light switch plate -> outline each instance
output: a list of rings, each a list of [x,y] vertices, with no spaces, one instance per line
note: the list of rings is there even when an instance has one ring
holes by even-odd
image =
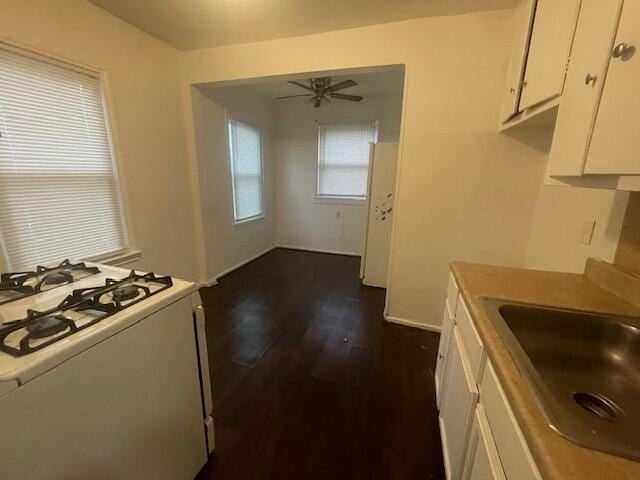
[[[589,245],[591,244],[596,222],[593,219],[583,220],[579,233],[579,242],[585,245]]]

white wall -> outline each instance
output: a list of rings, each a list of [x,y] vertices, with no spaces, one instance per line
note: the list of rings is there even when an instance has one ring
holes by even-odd
[[[392,249],[392,260],[388,293],[388,309],[391,316],[434,325],[439,324],[445,295],[448,262],[454,259],[517,265],[523,264],[537,193],[544,167],[544,156],[510,137],[497,134],[497,121],[511,42],[513,11],[505,10],[446,17],[434,17],[287,39],[252,43],[183,53],[184,89],[193,83],[240,79],[384,65],[406,64],[406,89]]]
[[[317,170],[317,123],[367,121],[377,120],[379,124],[379,142],[397,142],[399,138],[402,103],[402,95],[386,96],[368,96],[360,103],[335,100],[329,105],[316,109],[309,108],[303,101],[292,99],[275,103],[277,175],[276,203],[277,213],[277,244],[282,245],[361,255],[363,247],[363,233],[365,218],[364,201],[358,205],[319,203],[315,201]]]
[[[628,193],[605,190],[576,188],[557,186],[542,186],[538,196],[525,258],[525,267],[536,269],[582,273],[587,258],[593,256],[613,263],[619,239],[628,198]],[[590,246],[580,242],[581,229],[584,221],[595,220],[596,224]]]
[[[178,51],[83,0],[59,0],[55,1],[22,0],[18,1],[0,1],[0,37],[61,59],[102,70],[106,75],[106,85],[109,92],[114,141],[133,246],[143,250],[143,259],[130,266],[192,279],[200,278],[199,241],[196,234],[197,225],[193,205],[191,178],[182,118],[179,79]]]
[[[273,133],[274,123],[270,101],[254,93],[245,87],[223,87],[200,90],[192,87],[192,98],[200,191],[201,210],[204,238],[207,279],[213,279],[238,264],[274,245],[275,239],[274,178]],[[262,136],[264,217],[234,226],[232,187],[228,153],[227,124],[228,113],[235,119],[259,127]]]

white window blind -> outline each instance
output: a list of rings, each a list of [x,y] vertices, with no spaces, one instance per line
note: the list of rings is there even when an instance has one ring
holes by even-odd
[[[125,247],[126,238],[103,104],[99,78],[43,60],[0,49],[0,232],[8,267],[13,270],[32,268],[35,264],[59,261],[65,258],[83,258],[117,251]]]
[[[318,128],[318,196],[337,197],[364,197],[366,193],[369,156],[369,142],[376,142],[377,128],[376,121],[366,123],[330,124],[320,124]]]
[[[263,215],[262,194],[262,174],[261,141],[260,131],[254,127],[235,120],[229,120],[228,125],[229,145],[233,192],[234,214],[236,223]]]

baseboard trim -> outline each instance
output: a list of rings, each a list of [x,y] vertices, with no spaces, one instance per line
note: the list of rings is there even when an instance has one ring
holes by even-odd
[[[319,249],[315,248],[299,246],[289,245],[284,245],[280,244],[275,247],[276,248],[290,249],[294,250],[307,251],[317,253],[323,253],[337,255],[353,256],[357,257],[361,257],[361,253],[339,251],[323,249]]]
[[[236,270],[257,259],[273,250],[278,247],[274,245],[246,259],[219,273],[216,277],[216,281],[228,274]]]
[[[441,327],[436,325],[427,324],[397,317],[392,316],[385,314],[384,317],[387,322],[393,323],[411,327],[418,328],[424,330],[431,331],[439,333],[441,332]]]
[[[218,284],[217,277],[213,277],[203,282],[197,282],[196,284],[199,290],[201,288],[206,288],[217,285]]]

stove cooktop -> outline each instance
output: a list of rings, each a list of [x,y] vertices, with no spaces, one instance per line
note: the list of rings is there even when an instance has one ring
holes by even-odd
[[[60,301],[52,304],[51,301],[41,303],[46,308],[24,308],[21,303],[15,304],[14,312],[23,312],[19,318],[6,320],[0,326],[0,351],[15,357],[20,357],[33,353],[95,324],[172,286],[173,282],[169,276],[157,276],[152,273],[141,274],[132,270],[127,276],[116,279],[97,275],[96,284],[75,289]],[[38,281],[26,285],[35,288],[44,285],[57,285],[47,280],[49,274],[61,275],[53,279],[64,278],[59,284],[67,284],[67,292],[71,287],[74,272],[82,272],[86,274],[79,279],[100,271],[97,267],[88,267],[83,264],[75,264],[65,261],[55,268],[41,271]],[[5,278],[10,282],[24,278],[30,281],[33,277],[24,277],[38,272],[30,272],[23,274],[7,274]],[[41,290],[26,295],[37,295]],[[89,279],[85,279],[81,284],[86,285]],[[40,305],[34,302],[29,305]]]

